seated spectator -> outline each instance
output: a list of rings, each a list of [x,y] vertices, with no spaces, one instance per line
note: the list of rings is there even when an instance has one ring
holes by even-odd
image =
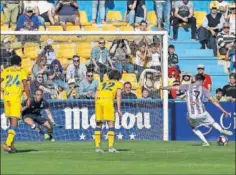
[[[106,19],[105,4],[106,0],[93,0],[92,9],[92,19],[91,23],[94,24],[98,23],[97,22],[97,18],[98,8],[99,7],[100,16],[101,22],[101,24],[105,24],[106,23],[105,20]]]
[[[199,28],[198,34],[198,38],[201,45],[201,48],[199,49],[206,49],[206,45],[209,48],[213,49],[214,56],[217,56],[217,52],[216,37],[219,31],[220,32],[222,30],[224,21],[224,18],[222,14],[217,12],[218,8],[219,8],[214,0],[213,2],[210,4],[211,13],[209,14],[204,18],[202,27]]]
[[[135,31],[147,31],[148,25],[148,23],[144,20],[142,20],[139,24],[139,28],[135,28]]]
[[[73,58],[73,63],[71,64],[67,67],[66,80],[68,81],[70,79],[75,79],[76,83],[80,83],[86,76],[87,69],[85,65],[84,64],[80,62],[80,57],[78,55],[74,55]]]
[[[16,25],[17,17],[22,4],[21,5],[20,0],[6,0],[8,1],[4,0],[6,1],[2,1],[2,7],[4,8],[2,8],[4,15],[4,24],[8,26],[12,26]]]
[[[205,66],[201,64],[200,63],[197,67],[197,70],[198,74],[203,74],[205,78],[204,82],[203,83],[203,87],[204,87],[210,91],[211,91],[212,83],[212,81],[210,75],[206,74],[205,71]]]
[[[47,90],[48,88],[50,92],[48,92],[44,93],[45,98],[50,99],[56,99],[57,97],[57,90],[52,80],[48,80],[46,84]]]
[[[172,89],[169,95],[170,98],[173,99],[183,99],[185,97],[185,93],[181,91],[173,89]],[[173,86],[180,86],[180,81],[176,80],[173,82]]]
[[[223,89],[219,88],[216,89],[216,94],[215,99],[219,102],[224,102],[228,100],[223,96]]]
[[[75,25],[79,26],[80,24],[80,16],[78,10],[79,6],[77,2],[74,0],[58,0],[58,1],[55,8],[55,13],[58,15],[55,15],[55,19],[54,17],[56,23],[60,23],[62,26],[65,31],[66,29],[66,22],[70,22],[74,24]]]
[[[41,18],[42,16],[42,23],[44,24],[46,22],[50,22],[52,26],[53,25],[55,24],[54,17],[55,12],[54,9],[54,4],[50,2],[47,0],[41,0],[39,1],[38,2],[38,13]]]
[[[148,66],[152,69],[154,69],[161,72],[162,68],[161,70],[161,57],[160,52],[157,48],[156,44],[152,44],[151,47],[151,58],[148,62]]]
[[[230,65],[228,69],[229,69],[229,72],[234,72],[236,69],[236,40],[234,41],[234,45],[231,49],[230,47],[229,50],[227,52],[225,60],[230,62]]]
[[[139,48],[139,49],[136,53],[136,58],[134,64],[135,73],[137,74],[138,80],[140,76],[143,71],[144,70],[147,63],[147,62],[151,56],[151,52],[150,54],[148,47],[145,43],[142,43]]]
[[[233,3],[228,6],[227,7],[225,15],[225,20],[227,20],[230,24],[230,32],[235,34],[236,32],[236,27],[235,29],[236,23],[235,24],[236,18],[236,3]]]
[[[54,98],[61,100],[66,100],[67,98],[67,93],[65,89],[63,88],[65,87],[59,86],[58,85],[56,97]]]
[[[146,20],[147,14],[147,10],[145,4],[145,0],[127,0],[127,6],[126,21],[130,24],[134,26],[135,23],[139,23],[143,20]]]
[[[102,82],[103,81],[103,77],[106,72],[107,74],[108,68],[108,61],[110,61],[110,59],[108,59],[109,53],[108,49],[105,46],[106,42],[105,42],[104,38],[100,38],[99,41],[99,46],[97,47],[92,48],[91,53],[91,57],[94,67],[94,71],[100,74],[100,78]]]
[[[68,83],[69,87],[68,93],[67,96],[68,99],[75,99],[79,98],[79,94],[77,93],[79,88],[78,87],[75,82],[76,82],[75,79],[69,79]]]
[[[16,30],[19,31],[37,31],[39,27],[39,22],[38,17],[33,14],[33,9],[31,7],[27,7],[26,9],[26,13],[20,15],[17,21],[17,25]],[[30,41],[39,42],[40,40],[40,36],[38,35],[21,35],[20,37],[20,41],[23,45],[26,41]]]
[[[157,26],[158,24],[158,29],[162,29],[164,25],[164,30],[167,31],[169,31],[169,27],[170,23],[169,25],[170,17],[170,0],[164,0],[162,1],[158,0],[154,0],[156,8],[156,13],[158,17]]]
[[[112,63],[111,66],[112,69],[116,69],[122,73],[124,71],[128,72],[129,73],[133,73],[134,71],[134,67],[132,63],[130,61],[131,50],[128,41],[125,39],[117,39],[119,40],[114,40],[111,47],[109,53],[110,53],[109,60],[110,58],[109,62]]]
[[[66,88],[66,85],[64,81],[65,79],[65,77],[63,73],[63,68],[59,60],[55,59],[57,60],[53,60],[49,68],[50,68],[49,72],[48,73],[48,78],[53,81],[54,84],[56,88],[60,86]]]
[[[181,85],[190,84],[192,83],[192,75],[187,73],[184,73],[182,76]]]
[[[169,45],[168,50],[168,67],[170,68],[172,67],[178,70],[179,73],[180,71],[180,69],[178,65],[178,56],[175,52],[175,48],[174,45]]]
[[[87,71],[86,76],[86,77],[80,84],[79,92],[80,98],[94,99],[95,97],[96,92],[98,85],[98,81],[96,80],[94,80],[94,76],[92,71]]]
[[[43,90],[44,93],[49,93],[49,94],[51,93],[50,89],[48,89],[46,84],[43,78],[43,74],[42,73],[38,73],[35,79],[31,84],[30,88],[31,94],[32,95],[34,94],[35,90],[39,89]]]
[[[217,37],[217,43],[219,50],[219,51],[221,55],[226,55],[227,51],[233,47],[235,39],[235,34],[231,33],[230,32],[230,24],[227,22],[226,21],[223,25],[223,31],[218,34]]]
[[[223,88],[223,94],[227,99],[227,101],[230,101],[235,102],[236,100],[236,73],[231,73],[229,76],[229,84],[225,85]]]
[[[173,69],[172,71],[168,73],[168,86],[173,86],[174,82],[178,80],[177,71]]]
[[[33,65],[32,70],[33,75],[33,79],[37,79],[36,78],[38,74],[42,74],[43,76],[43,81],[47,82],[48,70],[46,64],[46,58],[44,56],[40,55],[39,54],[35,64]]]
[[[223,0],[217,0],[219,7],[219,12],[223,14],[226,12],[228,4],[229,4],[227,1]]]
[[[148,90],[144,88],[143,90],[142,88],[142,98],[140,99],[145,99],[149,100],[152,99],[149,95],[149,91]]]
[[[123,88],[122,95],[122,99],[137,99],[137,96],[133,93],[131,92],[132,88],[132,84],[129,82],[125,82]]]
[[[193,3],[191,1],[187,0],[183,0],[176,2],[175,8],[175,12],[172,23],[173,23],[173,39],[176,40],[177,40],[178,36],[178,32],[179,24],[184,23],[190,24],[191,26],[191,37],[192,39],[196,39],[196,18],[192,15],[194,15],[193,11],[194,13]]]

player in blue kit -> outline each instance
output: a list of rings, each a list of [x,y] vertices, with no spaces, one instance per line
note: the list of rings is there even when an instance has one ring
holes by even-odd
[[[30,106],[28,107],[23,107],[22,116],[23,121],[27,124],[34,130],[38,131],[41,135],[43,135],[45,140],[53,141],[52,142],[56,140],[53,137],[53,126],[58,126],[55,122],[55,121],[50,111],[48,102],[42,98],[43,91],[39,89],[37,89],[34,94],[34,97],[30,99]],[[44,108],[48,118],[49,119],[42,117],[41,112]],[[46,132],[39,126],[42,126],[46,128],[47,132]],[[25,106],[25,104],[22,105]]]

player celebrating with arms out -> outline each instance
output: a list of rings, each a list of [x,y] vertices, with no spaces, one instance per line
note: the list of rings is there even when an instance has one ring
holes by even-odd
[[[4,109],[6,117],[10,119],[10,126],[8,130],[8,133],[6,141],[3,147],[4,150],[9,153],[15,153],[16,151],[14,147],[14,140],[16,135],[16,131],[15,131],[18,126],[18,122],[20,118],[21,114],[21,99],[23,90],[25,90],[25,92],[27,96],[27,106],[31,105],[30,104],[30,91],[28,87],[27,80],[27,71],[22,68],[21,67],[21,57],[14,55],[11,59],[11,66],[5,69],[1,72],[1,82],[3,82],[3,89]]]
[[[95,108],[96,124],[96,128],[94,132],[95,140],[96,152],[105,152],[100,148],[101,136],[101,131],[103,123],[103,122],[107,122],[109,129],[107,134],[108,136],[108,140],[109,152],[115,153],[119,152],[114,148],[115,132],[115,110],[114,103],[115,97],[117,100],[117,110],[118,114],[121,118],[122,114],[121,109],[121,90],[123,86],[121,82],[118,81],[121,79],[121,74],[118,70],[113,70],[108,74],[109,80],[104,82],[100,84],[97,90],[95,98]]]
[[[173,89],[183,91],[187,92],[186,93],[187,106],[188,114],[188,120],[191,127],[194,133],[203,141],[203,145],[201,146],[210,146],[208,142],[205,138],[203,134],[198,128],[199,127],[203,125],[210,126],[212,126],[221,133],[228,135],[232,135],[233,133],[232,132],[227,130],[223,130],[219,124],[215,122],[211,115],[206,111],[203,101],[203,97],[208,99],[217,107],[224,113],[225,117],[228,117],[229,115],[221,106],[218,102],[218,101],[213,98],[210,94],[208,90],[202,86],[203,82],[205,79],[203,75],[201,74],[197,74],[195,78],[196,82],[189,85],[184,85],[169,87],[165,87],[161,89],[165,90],[169,90]]]
[[[39,133],[40,134],[44,136],[45,140],[48,140],[54,142],[55,140],[53,137],[53,126],[58,126],[55,122],[52,115],[50,111],[48,102],[42,98],[43,92],[41,89],[37,89],[34,94],[34,97],[30,99],[30,106],[26,107],[25,106],[22,112],[22,117],[23,121],[27,124],[34,130],[38,131]],[[41,112],[44,108],[47,115],[48,119],[42,117]],[[38,125],[45,127],[47,129],[47,133],[43,132],[45,131],[40,127]],[[24,102],[23,107],[25,104]]]

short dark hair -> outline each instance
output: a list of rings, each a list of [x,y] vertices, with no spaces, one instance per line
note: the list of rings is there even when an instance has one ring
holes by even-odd
[[[197,74],[195,77],[196,81],[204,81],[205,79],[204,75],[202,74]]]
[[[73,59],[75,58],[79,58],[81,57],[77,55],[73,55]]]
[[[21,61],[22,61],[21,57],[17,55],[13,55],[13,57],[12,57],[10,62],[12,66],[13,65],[19,65],[17,66],[21,65]]]
[[[41,89],[36,89],[34,93],[35,95],[37,91],[40,91],[43,95],[43,90]]]
[[[143,22],[144,23],[147,25],[149,24],[144,20],[143,19],[140,23],[140,26]]]
[[[108,74],[109,79],[111,80],[115,80],[119,81],[121,78],[122,77],[120,72],[117,70],[111,70]]]
[[[172,48],[175,49],[175,46],[173,45],[169,45],[168,48]]]
[[[132,84],[128,81],[124,83],[124,87],[126,85],[130,85],[132,89]]]
[[[216,93],[221,92],[223,93],[223,89],[221,88],[217,88],[216,91]]]
[[[146,91],[149,93],[149,90],[145,88],[142,88],[142,94],[145,90]]]
[[[233,76],[236,80],[236,73],[233,72],[229,74],[229,78]]]

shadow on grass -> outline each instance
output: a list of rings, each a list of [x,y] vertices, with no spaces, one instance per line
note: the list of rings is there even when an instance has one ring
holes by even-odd
[[[126,152],[130,151],[130,149],[116,149],[121,152]]]
[[[15,153],[19,154],[23,153],[36,152],[40,150],[30,149],[26,149],[24,150],[17,150],[17,152]]]

